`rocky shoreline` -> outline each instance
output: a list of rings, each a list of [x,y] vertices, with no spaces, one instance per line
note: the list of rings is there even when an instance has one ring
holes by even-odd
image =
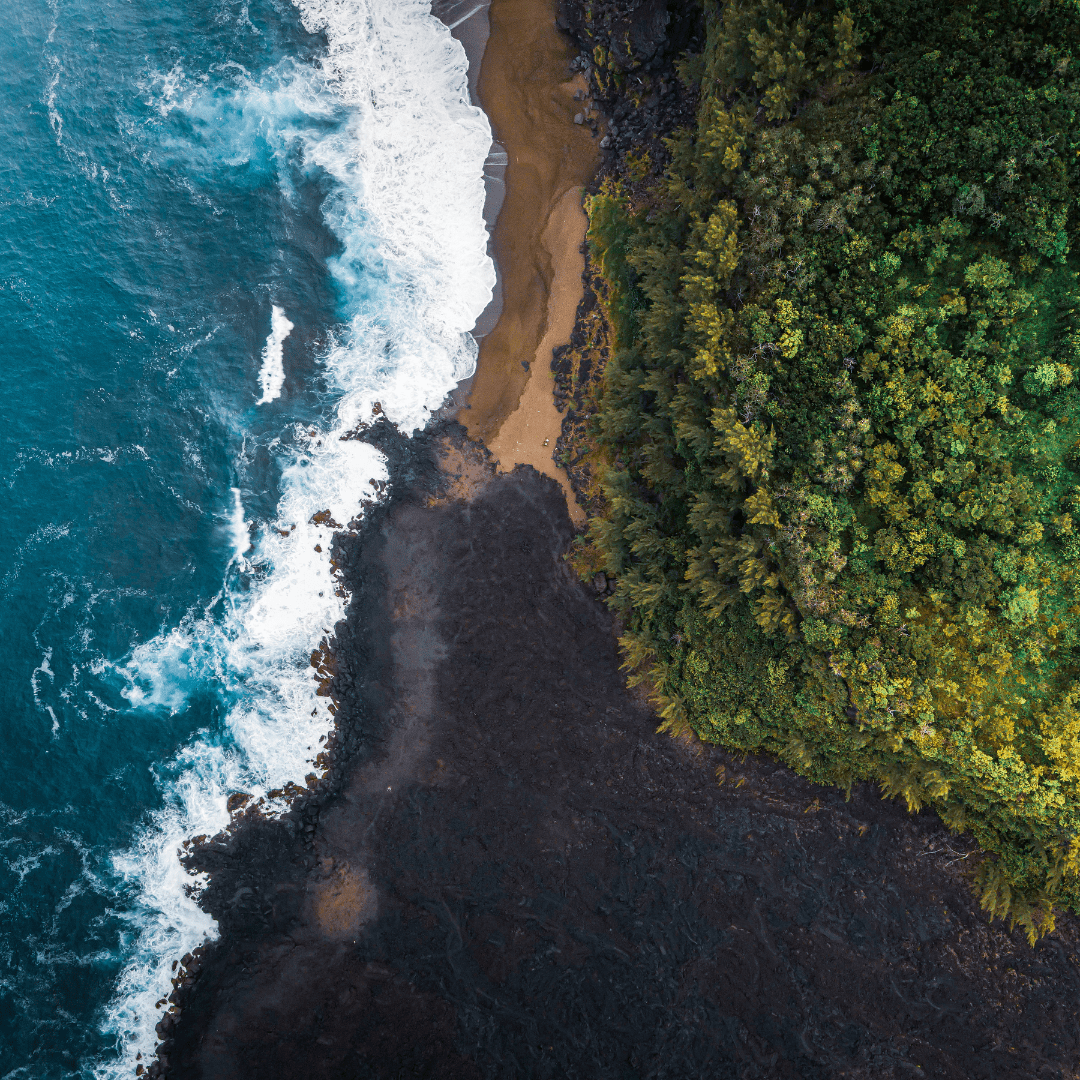
[[[695,5],[668,5],[665,0],[604,0],[598,3],[584,3],[579,0],[559,0],[557,25],[572,39],[579,50],[575,68],[585,74],[589,84],[589,96],[607,132],[600,144],[605,153],[605,166],[594,185],[605,175],[619,168],[620,158],[628,152],[648,152],[653,162],[652,169],[661,168],[667,153],[662,140],[678,127],[694,123],[697,94],[680,79],[677,68],[679,61],[699,51],[704,37],[704,13]]]
[[[220,939],[182,960],[159,1030],[159,1054],[142,1075],[184,1078],[319,1078],[691,1077],[1068,1077],[1077,1075],[1080,932],[1071,918],[1035,947],[974,909],[965,874],[969,853],[931,814],[910,815],[866,786],[844,794],[815,787],[778,765],[660,736],[648,702],[626,688],[615,644],[619,628],[600,598],[608,582],[581,584],[565,562],[574,534],[558,484],[526,467],[500,476],[486,451],[446,418],[411,440],[378,422],[362,435],[388,456],[391,486],[359,532],[337,532],[332,555],[351,597],[346,619],[311,662],[336,708],[336,725],[319,758],[326,777],[294,791],[290,813],[273,821],[239,798],[230,833],[190,845],[185,865],[210,877],[200,902],[219,921]],[[654,0],[593,4],[589,30],[577,2],[560,6],[560,26],[575,35],[592,98],[613,121],[603,168],[624,175],[627,148],[650,145],[650,169],[662,167],[663,138],[694,106],[675,82],[673,63],[698,30]],[[552,361],[566,417],[560,451],[584,506],[598,507],[587,458],[590,396],[609,348],[597,310],[598,284],[587,266],[575,337]],[[649,86],[639,103],[604,80],[596,49]]]

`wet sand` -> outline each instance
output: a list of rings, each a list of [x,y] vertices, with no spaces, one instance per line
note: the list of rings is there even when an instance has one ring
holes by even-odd
[[[574,521],[584,521],[563,470],[551,460],[562,422],[552,397],[551,349],[569,339],[581,290],[583,259],[580,251],[587,223],[581,204],[581,190],[598,167],[598,142],[587,125],[574,125],[574,115],[586,111],[574,93],[585,94],[585,79],[567,77],[574,50],[556,29],[554,0],[494,0],[489,11],[490,29],[478,82],[479,98],[492,123],[494,136],[507,152],[506,192],[492,236],[492,252],[500,268],[503,310],[493,330],[481,339],[477,372],[471,383],[468,404],[458,415],[472,437],[482,440],[492,449],[501,470],[509,471],[517,464],[528,464],[561,483]]]

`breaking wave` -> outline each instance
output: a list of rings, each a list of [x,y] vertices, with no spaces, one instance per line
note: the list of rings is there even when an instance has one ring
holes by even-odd
[[[178,67],[146,80],[143,89],[161,116],[180,110],[205,137],[167,149],[192,171],[248,162],[278,171],[283,188],[293,184],[287,161],[324,185],[323,218],[339,245],[328,265],[340,297],[341,323],[330,330],[319,373],[326,389],[324,419],[314,425],[282,418],[287,430],[266,445],[277,467],[279,499],[271,520],[248,519],[241,461],[227,528],[233,555],[225,580],[212,602],[133,650],[118,669],[129,706],[150,716],[176,714],[201,695],[216,701],[215,721],[155,773],[165,804],[113,863],[138,899],[131,917],[132,949],[106,1022],[122,1043],[120,1057],[97,1066],[98,1077],[131,1076],[136,1052],[153,1050],[158,1002],[169,994],[172,961],[215,933],[215,924],[195,903],[176,851],[191,835],[216,833],[228,824],[227,797],[240,789],[257,797],[305,775],[331,722],[325,699],[317,697],[308,656],[344,613],[346,601],[329,565],[330,530],[320,510],[343,525],[355,519],[387,475],[382,455],[354,435],[377,403],[406,432],[420,428],[457,382],[473,373],[476,347],[469,331],[490,299],[496,276],[486,251],[482,167],[492,141],[487,119],[469,102],[464,51],[421,0],[296,0],[305,29],[323,34],[328,49],[316,66],[288,59],[257,78],[238,66],[190,77]],[[285,377],[282,344],[294,326],[276,304],[262,358],[259,405],[278,399]]]

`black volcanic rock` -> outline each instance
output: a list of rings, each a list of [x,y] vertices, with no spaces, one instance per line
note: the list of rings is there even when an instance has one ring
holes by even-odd
[[[1070,1075],[1079,1054],[1074,923],[1034,947],[974,912],[963,878],[965,852],[933,817],[911,815],[862,788],[848,801],[766,761],[737,760],[657,734],[649,706],[624,687],[611,617],[593,589],[575,580],[562,559],[572,533],[558,486],[527,469],[489,479],[469,501],[440,498],[433,438],[391,440],[393,498],[364,532],[339,538],[354,595],[347,623],[337,628],[340,782],[307,797],[283,824],[247,818],[225,845],[202,844],[191,859],[212,873],[203,901],[222,922],[222,939],[193,960],[165,1046],[168,1077],[313,1080],[317,1078],[700,1077],[1054,1077]]]

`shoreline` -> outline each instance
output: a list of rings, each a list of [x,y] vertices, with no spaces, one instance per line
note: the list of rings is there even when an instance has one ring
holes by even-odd
[[[222,928],[218,941],[184,960],[151,1077],[285,1080],[412,1075],[454,1080],[579,1075],[615,1080],[644,1075],[712,1076],[897,1075],[916,1066],[946,1080],[1025,1075],[996,1050],[1000,1038],[1077,1040],[1059,998],[1076,992],[1075,934],[1063,926],[1058,947],[1035,948],[972,908],[955,839],[930,815],[911,815],[864,783],[849,793],[816,786],[775,762],[658,735],[656,717],[624,683],[611,614],[561,560],[574,535],[558,485],[527,467],[502,474],[457,423],[443,420],[411,440],[382,424],[366,433],[392,460],[392,493],[361,533],[337,533],[333,552],[353,596],[346,621],[336,628],[332,693],[339,707],[330,781],[319,784],[279,820],[244,814],[230,833],[200,844],[186,864],[210,875],[201,902]],[[1028,986],[1019,1018],[999,991],[1008,970]],[[965,1009],[945,1008],[915,992],[942,984]]]
[[[1078,983],[1063,950],[1034,949],[971,909],[953,839],[935,818],[912,816],[861,784],[850,795],[813,786],[776,763],[656,735],[657,719],[624,684],[611,614],[561,560],[573,535],[556,481],[527,468],[500,471],[459,423],[444,418],[410,440],[380,421],[362,436],[388,455],[390,498],[374,507],[361,532],[335,534],[332,553],[353,598],[329,645],[312,657],[338,712],[319,763],[328,773],[275,821],[241,807],[230,833],[195,846],[185,864],[211,877],[202,901],[221,926],[220,940],[181,962],[173,1015],[162,1019],[158,1075],[273,1080],[412,1075],[467,1080],[514,1076],[767,1075],[898,1075],[917,1066],[950,1080],[1010,1070],[995,1040],[1016,1038],[1017,1019],[1000,1000],[1003,971],[1028,982],[1023,1038],[1076,1039],[1060,1002]],[[923,991],[942,984],[963,1009],[935,1004]],[[559,328],[546,315],[534,349]]]
[[[468,64],[467,78],[471,104],[482,110],[478,89],[481,69],[491,32],[489,12],[493,0],[432,0],[432,14],[448,27],[452,36],[463,46]],[[478,318],[471,332],[478,342],[492,330],[500,318],[503,306],[503,282],[499,262],[494,256],[492,236],[505,198],[506,149],[494,138],[483,168],[486,196],[482,215],[488,232],[487,249],[495,267],[496,279],[492,299]],[[452,416],[466,404],[473,378],[460,382],[450,395],[451,405],[442,412]]]

